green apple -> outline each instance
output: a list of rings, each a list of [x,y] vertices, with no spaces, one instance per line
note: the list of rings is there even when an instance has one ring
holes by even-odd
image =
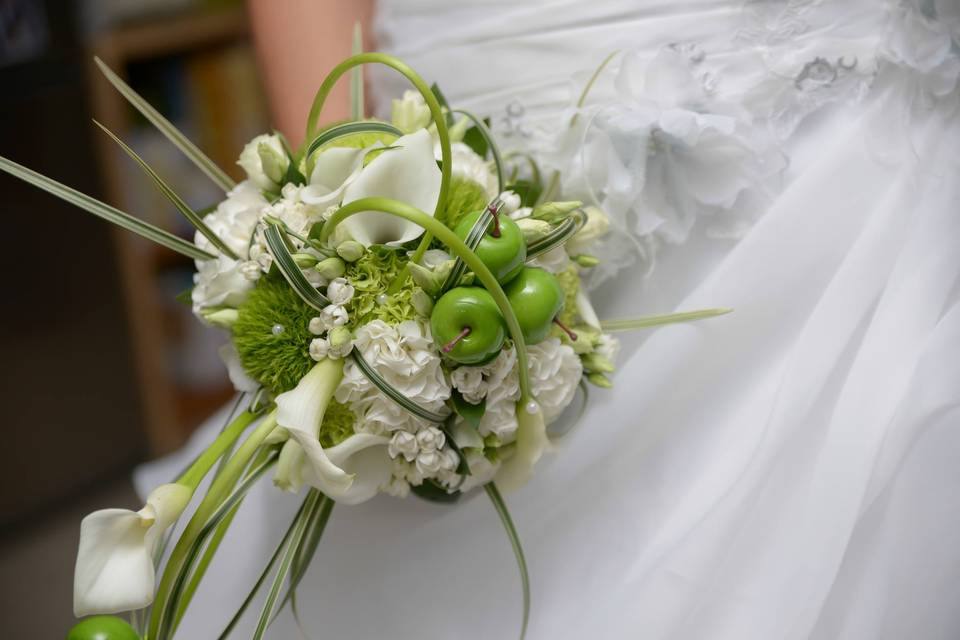
[[[478,287],[456,287],[445,293],[436,303],[431,314],[431,327],[433,338],[436,344],[441,345],[441,350],[447,357],[461,364],[472,365],[484,364],[497,355],[502,347],[506,334],[505,322],[493,298],[485,289]]]
[[[552,324],[564,306],[564,292],[557,278],[544,269],[531,267],[522,269],[515,279],[505,286],[504,290],[514,311],[527,344],[536,344],[548,336]]]
[[[486,265],[502,285],[510,281],[522,270],[526,257],[526,245],[522,231],[512,219],[495,214],[493,220],[474,251],[478,258]],[[465,215],[455,228],[455,233],[464,241],[483,212],[477,211]]]
[[[67,640],[140,640],[140,635],[124,620],[115,616],[100,615],[86,618],[73,627],[68,633]]]

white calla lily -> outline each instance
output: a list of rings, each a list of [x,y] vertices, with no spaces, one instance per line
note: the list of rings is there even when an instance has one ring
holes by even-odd
[[[150,494],[144,507],[138,511],[123,509],[103,509],[90,514],[81,522],[80,540],[74,578],[74,615],[80,617],[95,614],[108,614],[139,609],[147,606],[153,601],[155,585],[154,554],[164,532],[175,523],[191,499],[192,489],[180,484],[166,484],[158,487]]]
[[[355,148],[333,147],[324,150],[317,154],[310,176],[309,185],[303,188],[300,193],[301,200],[306,203],[322,209],[338,204],[345,189],[361,173],[364,157],[369,150]]]
[[[544,412],[536,401],[527,401],[526,405],[522,399],[516,406],[516,415],[518,424],[516,441],[514,454],[502,464],[495,477],[498,486],[505,491],[512,491],[524,485],[532,476],[533,468],[541,456],[549,447],[549,441],[546,432]],[[535,412],[528,411],[535,406]]]
[[[346,204],[367,197],[387,197],[406,203],[432,215],[436,206],[440,191],[441,173],[434,158],[432,138],[425,128],[399,138],[391,144],[391,148],[374,158],[344,190],[342,204]],[[368,211],[347,218],[341,224],[353,239],[366,246],[377,244],[398,245],[418,237],[424,232],[420,226],[400,218],[381,212]]]

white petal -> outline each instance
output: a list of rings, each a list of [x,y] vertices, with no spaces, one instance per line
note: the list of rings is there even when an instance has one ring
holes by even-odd
[[[601,329],[600,322],[589,298],[582,288],[578,288],[575,300],[578,314],[585,323],[590,326],[597,329]]]
[[[90,514],[82,521],[74,584],[74,615],[78,617],[94,614],[110,614],[142,608],[152,603],[154,595],[154,575],[153,554],[163,532],[174,523],[189,502],[192,491],[179,483],[160,486],[151,493],[144,508],[137,512],[124,509],[105,509]]]
[[[235,389],[239,392],[254,392],[258,390],[260,385],[254,380],[249,375],[243,367],[236,348],[231,341],[220,347],[219,354],[227,369],[228,376]]]
[[[300,197],[302,201],[322,209],[337,204],[345,188],[361,172],[365,150],[352,148],[335,147],[324,150],[317,155],[314,167],[310,177],[310,184],[301,190]]]
[[[276,399],[278,425],[287,429],[291,438],[303,448],[307,465],[305,480],[331,496],[344,492],[352,485],[353,478],[329,460],[318,439],[321,422],[326,409],[342,377],[342,361],[326,359],[319,362],[300,381],[294,389],[280,394]]]
[[[397,139],[391,146],[395,147],[378,155],[344,190],[343,204],[367,197],[379,196],[395,199],[418,208],[432,216],[439,196],[441,174],[433,157],[431,136],[424,128],[416,132]],[[399,244],[416,238],[423,233],[423,229],[415,224],[385,213],[369,211],[355,215],[345,220],[342,224],[354,239],[365,246],[376,244]]]
[[[347,504],[357,504],[372,498],[378,491],[380,487],[388,482],[392,474],[393,463],[387,452],[388,438],[364,433],[352,436],[326,451],[333,462],[355,477],[349,490],[338,496],[330,496],[339,502]]]
[[[495,479],[499,487],[505,491],[512,491],[524,485],[532,477],[533,468],[543,453],[550,446],[546,433],[543,410],[538,406],[536,413],[530,414],[522,401],[516,405],[516,414],[518,423],[516,445],[514,455],[505,461],[497,472]]]

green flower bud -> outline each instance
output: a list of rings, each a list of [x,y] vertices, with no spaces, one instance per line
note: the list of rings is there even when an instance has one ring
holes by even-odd
[[[465,136],[466,132],[473,123],[466,117],[462,117],[447,129],[451,142],[462,142]]]
[[[421,288],[416,288],[411,295],[411,304],[420,316],[428,317],[431,315],[434,304],[433,298]]]
[[[238,312],[236,309],[224,308],[219,309],[207,309],[201,310],[201,315],[206,321],[215,326],[227,329],[231,328],[238,318]]]
[[[528,217],[515,221],[522,232],[525,241],[528,245],[544,237],[549,234],[552,228],[551,224],[545,221]]]
[[[411,276],[415,284],[422,288],[425,292],[432,296],[439,294],[441,288],[455,263],[452,259],[442,263],[433,269],[411,262],[409,266]]]
[[[549,222],[558,222],[583,205],[581,201],[566,201],[564,202],[549,202],[538,205],[532,211],[531,216]]]
[[[289,159],[286,154],[279,151],[272,145],[265,142],[260,142],[257,147],[257,152],[259,156],[263,173],[273,182],[279,184],[283,178],[289,165]]]
[[[615,369],[614,364],[607,358],[597,353],[590,353],[581,358],[584,368],[592,372],[605,373],[613,373]]]
[[[408,90],[404,92],[402,99],[392,99],[391,118],[392,123],[404,133],[411,133],[417,130],[428,126],[431,121],[431,112],[419,91]]]
[[[581,254],[574,257],[573,259],[578,265],[582,267],[589,268],[597,266],[600,262],[598,258],[594,256],[586,254]]]
[[[339,349],[352,342],[352,336],[350,330],[345,326],[338,326],[329,331],[328,336],[328,340],[332,349]]]
[[[609,389],[613,387],[612,382],[603,374],[598,372],[588,373],[587,378],[588,382],[600,388]]]
[[[322,276],[328,280],[332,280],[336,278],[341,277],[345,274],[346,269],[344,261],[337,257],[330,257],[316,263],[314,269]]]
[[[352,240],[347,240],[339,245],[336,249],[337,254],[347,262],[354,262],[360,259],[365,252],[364,246],[359,242]]]
[[[297,265],[302,268],[310,268],[317,264],[317,258],[311,254],[301,253],[296,253],[291,255]]]

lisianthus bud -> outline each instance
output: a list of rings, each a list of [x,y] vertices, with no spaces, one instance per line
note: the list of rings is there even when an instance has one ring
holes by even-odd
[[[412,262],[409,263],[410,274],[414,282],[426,292],[430,295],[434,295],[438,294],[444,282],[452,269],[454,262],[453,260],[449,260],[432,269]]]
[[[201,310],[201,314],[206,321],[212,325],[227,329],[231,328],[238,318],[238,311],[234,309],[225,308],[227,309],[205,309]]]
[[[541,204],[535,207],[532,212],[532,217],[551,222],[556,222],[561,220],[575,210],[582,206],[582,202],[576,201],[567,201],[565,202],[549,202]]]
[[[515,222],[522,232],[525,241],[528,245],[544,237],[549,234],[552,228],[551,224],[542,220],[531,218],[523,218]]]
[[[589,382],[601,388],[608,389],[612,388],[612,382],[603,374],[598,372],[588,373],[587,378]]]
[[[332,257],[319,261],[313,268],[327,280],[333,280],[342,277],[345,273],[345,263],[340,257]]]
[[[350,330],[346,327],[340,326],[331,330],[328,335],[328,340],[330,346],[328,356],[332,358],[342,358],[349,354],[353,347],[353,339]]]
[[[431,315],[434,305],[433,298],[422,289],[422,288],[417,287],[411,295],[411,303],[418,314],[424,317],[428,317]]]
[[[615,368],[613,362],[598,353],[590,353],[581,358],[584,368],[591,372],[608,373],[614,372]]]
[[[408,90],[404,92],[402,99],[392,99],[391,122],[404,133],[411,133],[429,125],[431,121],[431,114],[430,110],[421,94],[417,91]]]
[[[347,240],[339,245],[336,249],[337,254],[347,262],[354,262],[358,260],[363,256],[365,249],[361,243],[353,240]]]
[[[278,135],[268,135],[264,134],[256,137],[245,146],[239,158],[238,163],[245,171],[250,179],[258,188],[271,191],[276,191],[287,170],[290,160]]]
[[[567,251],[572,255],[588,250],[596,241],[607,233],[609,229],[609,220],[607,215],[599,208],[592,206],[588,206],[583,209],[587,219],[584,225],[566,244]]]
[[[317,264],[317,258],[311,254],[301,253],[296,253],[291,256],[297,265],[302,268],[310,268]]]
[[[587,254],[580,254],[573,257],[574,261],[580,266],[587,268],[595,267],[601,262],[597,257]]]

